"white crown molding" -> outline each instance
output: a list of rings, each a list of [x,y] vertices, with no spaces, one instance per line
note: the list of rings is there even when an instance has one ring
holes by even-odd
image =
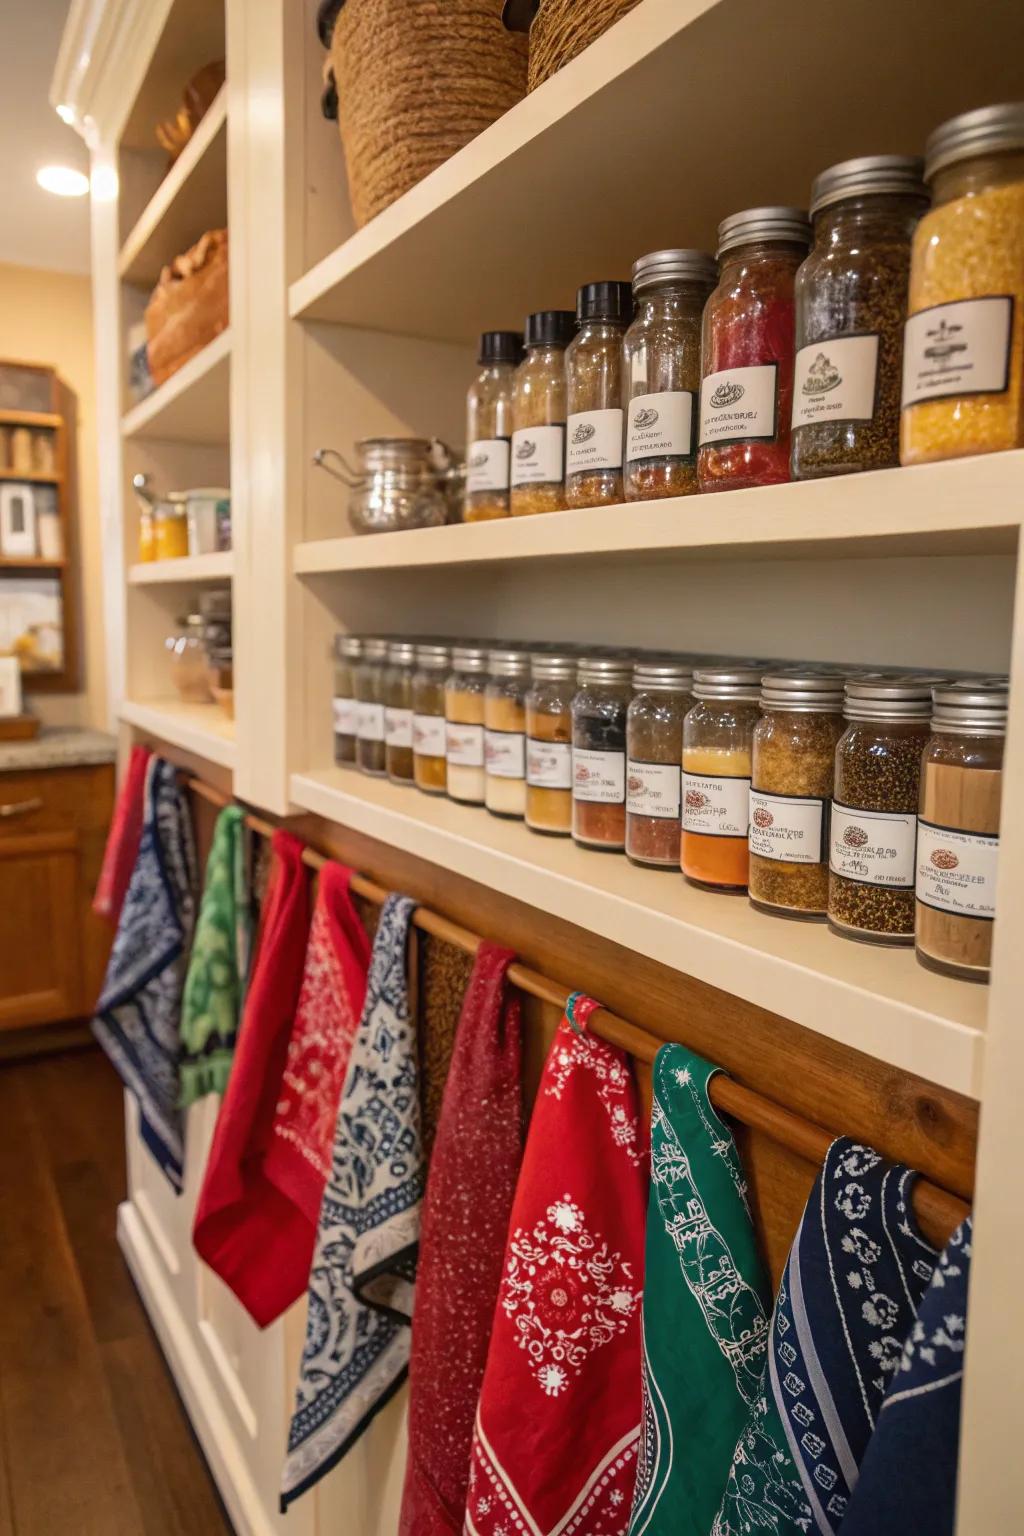
[[[51,104],[71,106],[75,114],[73,125],[91,148],[118,140],[163,30],[174,0],[73,0],[62,36],[50,89]]]

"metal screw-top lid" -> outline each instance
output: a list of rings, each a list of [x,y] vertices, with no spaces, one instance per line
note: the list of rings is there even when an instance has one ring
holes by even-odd
[[[379,663],[387,660],[389,641],[385,638],[364,638],[362,642],[362,653],[361,658],[363,662],[374,663]]]
[[[565,348],[571,340],[576,330],[576,317],[574,312],[566,310],[547,310],[533,313],[527,317],[525,328],[525,347],[545,345]]]
[[[753,666],[744,666],[733,663],[720,666],[695,668],[693,675],[693,696],[698,699],[716,699],[743,702],[758,703],[760,699],[762,668]]]
[[[491,676],[514,677],[523,677],[529,674],[530,666],[530,655],[521,649],[491,649],[488,658],[488,668]]]
[[[650,287],[663,282],[701,282],[713,288],[717,280],[717,263],[709,253],[694,249],[667,249],[650,253],[641,257],[634,263],[632,271],[632,286],[634,295],[638,295]]]
[[[1007,680],[1000,678],[968,679],[940,685],[933,689],[932,729],[939,733],[1001,736],[1006,732],[1009,689]]]
[[[765,675],[762,679],[760,703],[763,709],[803,712],[841,713],[843,708],[845,676],[841,673],[824,670],[807,670],[792,668]]]
[[[563,681],[576,682],[577,658],[573,652],[542,652],[532,653],[530,657],[530,666],[531,676],[534,681]]]
[[[451,653],[449,648],[444,645],[431,643],[417,646],[415,656],[417,666],[426,669],[438,669],[447,670],[450,664]]]
[[[230,624],[232,620],[232,594],[230,590],[217,589],[201,594],[199,601],[200,610],[205,619],[213,621],[222,621]]]
[[[334,649],[335,656],[339,659],[350,661],[358,661],[362,654],[362,637],[340,634],[335,636]]]
[[[633,670],[632,679],[634,687],[638,689],[658,691],[679,691],[689,693],[693,682],[693,667],[676,657],[651,657],[636,660]]]
[[[577,667],[578,680],[582,684],[586,683],[603,684],[615,686],[630,682],[633,668],[632,658],[626,656],[592,654],[579,659]]]
[[[488,661],[488,651],[485,647],[469,646],[457,646],[452,649],[452,667],[455,672],[464,673],[486,672]]]
[[[847,680],[845,687],[844,717],[851,720],[910,721],[927,721],[931,715],[932,688],[945,680],[939,675],[866,673]]]
[[[576,310],[577,322],[581,326],[591,321],[602,321],[614,324],[628,325],[633,317],[633,297],[631,284],[619,281],[600,281],[583,285],[578,289]]]
[[[960,160],[993,153],[1024,149],[1024,102],[993,105],[961,114],[942,124],[929,135],[925,148],[925,180],[930,181],[939,171]]]
[[[879,155],[853,158],[829,167],[816,177],[812,188],[810,212],[812,218],[824,208],[851,198],[875,195],[895,195],[915,197],[927,203],[928,195],[923,178],[924,161],[918,156]]]
[[[745,210],[729,216],[719,224],[717,254],[719,258],[727,251],[757,241],[787,242],[808,247],[811,241],[811,227],[807,213],[801,209],[784,206],[767,206]]]
[[[390,664],[406,666],[414,664],[416,656],[416,645],[409,641],[394,641],[389,644],[387,657]]]
[[[477,362],[483,366],[504,363],[517,365],[522,358],[523,348],[523,336],[519,332],[507,331],[493,331],[483,333],[480,338]]]

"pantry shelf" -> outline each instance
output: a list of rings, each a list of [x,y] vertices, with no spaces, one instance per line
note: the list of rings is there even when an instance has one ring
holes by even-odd
[[[201,757],[214,764],[233,770],[236,762],[235,724],[214,704],[188,704],[178,700],[162,699],[149,702],[122,701],[119,711],[120,719],[153,737]]]
[[[194,443],[226,445],[229,439],[230,360],[231,344],[230,330],[225,330],[185,364],[168,380],[122,417],[121,431],[124,438],[149,438]]]
[[[139,586],[205,582],[217,580],[230,580],[234,573],[234,551],[223,551],[209,554],[133,564],[128,570],[128,584],[134,586]]]

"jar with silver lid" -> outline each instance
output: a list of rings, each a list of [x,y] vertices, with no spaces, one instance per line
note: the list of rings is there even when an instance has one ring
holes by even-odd
[[[393,437],[364,439],[355,444],[356,465],[352,467],[336,449],[318,449],[313,462],[349,488],[348,519],[355,533],[359,534],[438,526],[458,519],[457,483],[461,480],[461,471],[455,466],[450,450],[437,440]]]
[[[355,669],[356,718],[357,728],[356,763],[362,772],[375,776],[384,776],[386,772],[383,681],[389,642],[382,638],[365,638],[362,642],[361,657]]]
[[[459,645],[452,648],[451,670],[445,686],[447,793],[451,799],[465,803],[484,805],[486,796],[484,698],[487,680],[488,650],[481,646]]]
[[[484,700],[486,789],[485,805],[492,814],[522,819],[526,809],[526,745],[525,700],[530,680],[530,659],[528,653],[514,649],[496,649],[489,652],[489,673]]]
[[[409,641],[393,641],[388,646],[387,664],[383,679],[385,747],[386,774],[394,783],[414,783],[412,685],[416,648],[414,643]]]
[[[760,713],[760,688],[763,666],[731,660],[694,669],[693,693],[695,702],[684,719],[682,752],[683,782],[681,868],[686,879],[697,886],[717,891],[746,892],[748,882],[749,862],[748,841],[752,738]]]
[[[678,870],[680,851],[680,794],[683,720],[691,703],[692,668],[674,657],[647,657],[635,663],[632,680],[633,694],[627,713],[627,802],[625,850],[632,862]]]
[[[622,851],[625,846],[626,816],[626,726],[633,667],[631,659],[616,655],[592,654],[580,660],[578,667],[578,689],[572,701],[573,837],[578,844],[603,851]]]
[[[362,640],[358,637],[338,634],[334,639],[334,693],[332,702],[334,743],[334,762],[339,765],[354,765],[356,761],[357,721],[354,672],[362,653]]]
[[[445,684],[450,667],[451,653],[446,645],[435,643],[417,644],[415,655],[415,669],[412,680],[414,780],[417,787],[427,793],[445,794],[447,782],[445,739]]]
[[[531,679],[525,702],[527,777],[525,821],[530,830],[543,834],[568,836],[572,829],[572,700],[576,690],[577,658],[572,652],[535,652],[531,657]]]

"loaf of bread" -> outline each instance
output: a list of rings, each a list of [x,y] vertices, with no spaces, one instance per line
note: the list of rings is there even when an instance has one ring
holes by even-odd
[[[155,384],[160,385],[228,326],[228,234],[226,228],[207,232],[195,245],[164,268],[145,312],[149,368]]]

